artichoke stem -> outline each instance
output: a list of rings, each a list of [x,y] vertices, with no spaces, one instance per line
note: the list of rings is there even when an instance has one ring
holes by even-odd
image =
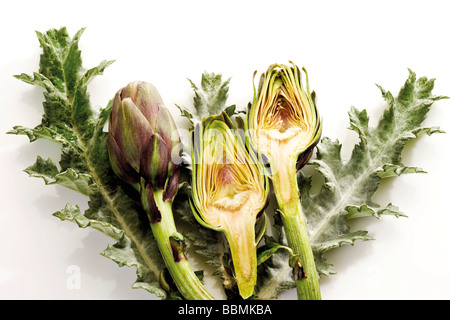
[[[149,212],[148,199],[144,198],[149,195],[147,192],[141,193],[142,201],[143,206],[149,216],[151,228],[155,239],[158,245],[160,252],[172,278],[178,289],[183,297],[188,300],[215,300],[208,292],[193,271],[187,258],[181,246],[175,246],[182,235],[178,233],[174,222],[172,210],[172,201],[163,201],[163,191],[156,191],[153,193],[155,205],[159,210],[161,218],[159,221],[151,220],[153,214]],[[141,186],[142,191],[145,186]]]
[[[311,246],[305,218],[302,210],[296,176],[296,164],[294,159],[280,157],[280,161],[275,161],[271,163],[272,173],[272,179],[274,190],[281,213],[282,220],[286,233],[288,244],[299,258],[299,265],[295,266],[293,272],[297,287],[297,295],[299,300],[320,300],[321,296],[319,284],[319,279]]]
[[[231,255],[233,258],[233,264],[236,282],[238,286],[239,292],[243,299],[249,299],[253,294],[257,279],[257,261],[255,237],[254,224],[254,220],[246,221],[243,219],[235,221],[233,225],[228,225],[225,229],[225,234],[230,247]]]

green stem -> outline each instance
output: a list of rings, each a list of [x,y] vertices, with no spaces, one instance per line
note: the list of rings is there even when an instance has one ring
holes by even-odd
[[[238,286],[239,292],[243,299],[247,299],[253,295],[257,279],[257,259],[255,237],[255,218],[244,220],[249,217],[246,216],[239,220],[233,220],[233,225],[225,225],[225,234],[228,241],[233,260],[233,264],[236,282]]]
[[[298,255],[298,261],[300,265],[294,266],[294,275],[296,279],[297,291],[298,300],[320,300],[321,296],[319,284],[319,279],[311,246],[305,218],[302,210],[296,176],[296,169],[294,161],[280,157],[280,161],[275,161],[275,167],[271,162],[273,188],[280,208],[282,221],[284,226],[289,247],[291,247],[295,255]]]
[[[177,231],[173,217],[171,201],[164,201],[162,195],[162,191],[154,191],[154,198],[156,205],[160,212],[160,221],[152,221],[153,213],[149,212],[149,208],[147,204],[148,199],[142,199],[143,206],[149,215],[151,221],[150,225],[158,246],[167,268],[178,289],[183,297],[188,300],[214,300],[195,274],[191,267],[187,257],[183,250],[183,236]]]

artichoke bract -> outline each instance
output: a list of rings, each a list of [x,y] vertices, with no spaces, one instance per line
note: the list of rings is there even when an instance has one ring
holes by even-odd
[[[300,69],[291,62],[292,66],[273,64],[261,75],[258,89],[254,88],[254,98],[249,107],[247,120],[249,140],[259,157],[265,160],[269,166],[275,195],[279,206],[289,245],[298,257],[294,270],[294,274],[297,280],[297,291],[300,299],[320,299],[320,295],[317,272],[306,226],[306,221],[302,212],[296,175],[298,170],[302,168],[311,158],[313,151],[321,136],[322,124],[315,102],[315,93],[310,91],[307,73],[303,67],[306,78],[306,89],[302,82]]]
[[[140,189],[141,178],[150,183],[154,188],[165,191],[165,199],[173,198],[177,189],[178,173],[177,169],[181,161],[181,144],[176,125],[157,90],[153,85],[143,82],[134,82],[116,92],[110,116],[109,130],[107,141],[111,164],[114,171],[118,176],[138,190]]]
[[[234,274],[240,295],[244,298],[248,298],[253,294],[256,283],[257,259],[256,248],[260,237],[255,234],[255,225],[258,218],[262,215],[268,201],[269,191],[268,178],[263,174],[261,165],[246,145],[242,136],[243,130],[239,131],[227,114],[224,112],[219,115],[204,118],[196,127],[192,134],[192,141],[191,150],[193,162],[191,205],[195,216],[202,225],[225,234],[230,248],[233,264]],[[244,121],[239,118],[239,123],[243,125]]]
[[[181,143],[177,128],[173,119],[157,90],[152,84],[144,82],[132,82],[117,92],[113,101],[109,122],[109,131],[107,137],[107,144],[111,166],[116,175],[139,192],[142,206],[147,213],[154,236],[169,272],[183,297],[190,300],[201,299],[212,299],[212,296],[208,293],[194,273],[183,250],[184,242],[183,236],[177,232],[172,213],[172,202],[178,190],[179,165],[181,164]]]

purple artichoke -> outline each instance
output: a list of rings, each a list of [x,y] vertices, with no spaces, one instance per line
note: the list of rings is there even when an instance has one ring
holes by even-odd
[[[179,166],[181,162],[181,142],[176,125],[157,90],[153,85],[143,82],[132,82],[117,92],[114,99],[110,116],[109,132],[107,136],[107,144],[111,166],[116,175],[124,181],[139,191],[141,203],[149,218],[151,228],[161,254],[169,272],[181,295],[188,300],[209,300],[213,298],[207,291],[195,274],[183,250],[184,246],[184,237],[177,231],[172,212],[172,203],[178,189],[178,182]]]
[[[152,84],[137,81],[129,84],[117,92],[114,99],[110,116],[109,131],[107,138],[107,143],[111,166],[116,175],[139,191],[143,187],[150,187],[152,192],[156,190],[162,190],[164,200],[171,200],[175,196],[178,185],[178,167],[181,161],[181,143],[177,128],[173,119],[156,88]]]

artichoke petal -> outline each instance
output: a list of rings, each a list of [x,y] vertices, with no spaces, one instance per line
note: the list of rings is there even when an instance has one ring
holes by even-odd
[[[144,82],[134,82],[134,89],[131,96],[134,102],[144,116],[149,122],[152,128],[156,128],[158,124],[159,120],[159,114],[164,110],[166,110],[164,103],[159,93],[156,88],[152,84]]]
[[[106,137],[106,140],[111,166],[113,170],[116,175],[127,183],[134,187],[135,189],[139,190],[139,182],[140,178],[138,172],[131,166],[122,153],[115,140],[113,136],[109,132]]]
[[[176,194],[178,190],[178,179],[180,170],[178,166],[177,168],[173,174],[167,182],[167,184],[163,193],[163,201],[172,201],[175,197]]]
[[[144,209],[147,213],[151,223],[154,224],[161,222],[162,218],[161,212],[158,207],[155,200],[154,193],[152,186],[149,184],[145,184],[141,189],[140,196],[141,194],[141,203]]]
[[[140,162],[140,173],[144,180],[149,182],[155,187],[160,189],[164,189],[167,176],[169,162],[171,161],[170,157],[170,153],[168,148],[165,142],[158,133],[155,133],[142,148]]]
[[[150,138],[153,134],[153,131],[149,123],[130,98],[127,98],[121,102],[120,113],[116,120],[115,126],[112,127],[112,133],[119,147],[128,161],[137,171],[139,170],[140,154],[143,146]]]

